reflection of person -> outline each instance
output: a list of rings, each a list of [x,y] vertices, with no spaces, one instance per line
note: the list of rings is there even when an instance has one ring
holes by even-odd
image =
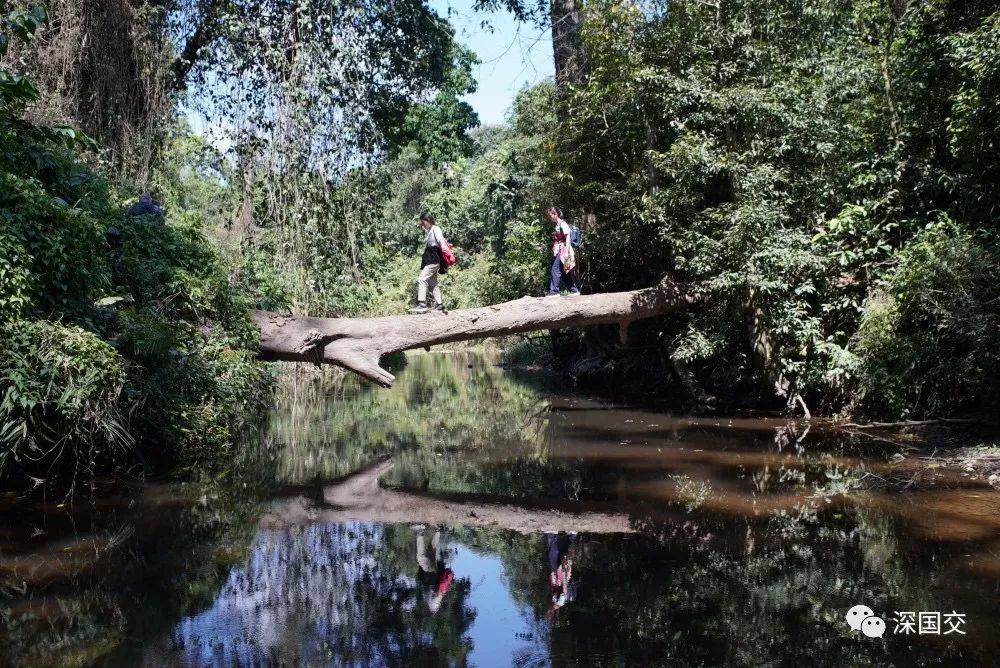
[[[550,616],[555,614],[557,610],[573,599],[571,585],[573,562],[569,554],[570,546],[576,534],[570,535],[563,532],[546,534],[547,548],[547,558],[549,569],[549,585],[552,598],[552,607],[549,611]]]
[[[423,525],[415,525],[416,535],[416,558],[419,568],[417,579],[424,591],[424,596],[431,614],[435,614],[438,610],[445,595],[449,589],[454,579],[453,571],[446,567],[443,556],[443,552],[440,545],[441,535],[440,529],[435,529],[429,543],[426,536],[427,528]]]
[[[576,265],[575,253],[571,242],[572,230],[569,224],[562,218],[560,210],[556,206],[552,206],[547,209],[548,218],[554,223],[554,230],[552,236],[552,244],[553,262],[551,267],[550,282],[548,296],[558,296],[563,281],[567,284],[570,294],[575,296],[580,294],[575,282],[573,271]]]

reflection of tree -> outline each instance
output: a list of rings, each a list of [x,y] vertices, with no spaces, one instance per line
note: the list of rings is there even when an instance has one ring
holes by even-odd
[[[707,665],[982,663],[997,650],[1000,636],[985,631],[996,620],[993,581],[962,569],[997,541],[999,526],[988,502],[967,500],[969,488],[857,493],[858,481],[882,465],[813,428],[809,434],[755,420],[673,417],[636,410],[591,410],[545,400],[473,355],[416,355],[394,389],[379,390],[329,374],[285,386],[262,466],[250,470],[290,483],[341,478],[391,453],[401,497],[480,503],[487,497],[521,497],[509,505],[528,508],[618,504],[631,499],[640,536],[581,535],[575,548],[578,597],[550,621],[545,614],[551,604],[544,536],[465,526],[450,528],[448,534],[481,555],[498,555],[512,599],[527,611],[535,638],[516,660],[519,665]],[[147,664],[251,662],[377,665],[466,664],[476,612],[469,609],[471,585],[461,571],[435,615],[430,615],[417,580],[413,531],[406,525],[329,524],[261,532],[252,539],[260,514],[252,505],[199,492],[186,502],[164,499],[127,516],[106,510],[76,526],[97,542],[58,543],[50,514],[39,559],[79,565],[47,587],[31,583],[28,595],[0,601],[0,643],[16,662],[65,663],[64,656],[96,658],[129,637],[108,664],[135,664],[141,651]],[[970,614],[970,637],[866,642],[847,635],[841,615],[859,601],[880,611],[953,609]],[[29,604],[49,611],[53,624],[13,614]],[[105,546],[126,525],[136,530],[113,551]],[[149,637],[168,640],[142,647]]]
[[[842,516],[804,506],[795,512],[742,520],[701,510],[689,513],[687,522],[648,521],[643,535],[578,537],[574,577],[579,584],[578,597],[551,621],[544,616],[550,604],[544,536],[487,529],[456,528],[447,533],[479,554],[500,556],[511,596],[531,612],[534,635],[547,648],[553,665],[886,665],[910,665],[916,661],[987,665],[998,638],[980,633],[961,644],[949,638],[915,641],[895,636],[877,644],[846,635],[841,615],[860,600],[879,610],[933,610],[954,605],[973,619],[992,620],[991,598],[982,596],[980,583],[938,564],[929,545],[916,550],[902,525],[863,513]],[[121,563],[119,601],[126,605],[128,635],[139,640],[160,635],[166,623],[172,630],[167,640],[144,647],[146,665],[262,663],[266,664],[461,665],[467,662],[474,611],[469,609],[470,583],[461,572],[436,615],[429,615],[417,585],[413,530],[406,526],[324,525],[259,533],[234,566],[210,556],[199,542],[214,534],[210,525],[183,525],[186,534],[175,539],[160,526],[160,541],[134,541],[135,561]],[[525,665],[545,664],[550,657],[536,656],[537,642],[519,660]],[[76,623],[93,629],[99,619],[93,615]],[[962,600],[945,595],[945,591],[966,590]],[[127,653],[111,663],[137,663]],[[189,551],[188,559],[179,561],[177,551]],[[169,558],[157,545],[171,545]]]
[[[629,517],[618,504],[565,502],[559,507],[538,502],[530,503],[508,497],[491,497],[463,494],[436,495],[383,488],[378,482],[394,465],[387,460],[321,489],[321,498],[304,495],[277,502],[261,519],[261,526],[268,528],[282,528],[301,524],[371,521],[389,524],[398,523],[418,524],[427,521],[438,524],[504,527],[524,533],[555,531],[582,531],[602,533],[625,533],[630,531]]]
[[[22,508],[0,520],[8,532],[0,556],[0,665],[74,665],[84,665],[110,655],[109,665],[134,664],[135,640],[163,634],[182,616],[210,604],[230,564],[241,559],[243,546],[250,542],[260,508],[255,502],[207,486],[154,486],[135,498],[103,499],[98,509],[81,503],[64,509],[47,506]],[[30,552],[18,555],[17,537],[37,534]]]
[[[440,491],[469,491],[523,495],[554,492],[563,497],[567,466],[546,461],[548,405],[537,392],[510,379],[480,354],[450,354],[446,355],[413,355],[400,376],[404,381],[387,390],[375,390],[359,379],[333,371],[285,383],[271,423],[270,439],[281,446],[277,468],[281,481],[291,483],[337,478],[357,470],[383,456],[395,455],[396,468],[388,483]],[[516,460],[512,467],[498,464]]]
[[[846,633],[842,614],[858,601],[865,601],[881,612],[897,609],[934,610],[946,604],[933,571],[910,569],[905,561],[885,560],[877,571],[867,567],[870,547],[859,542],[849,520],[807,512],[740,522],[694,512],[687,523],[651,523],[643,527],[645,534],[609,537],[592,535],[580,536],[573,576],[580,586],[576,600],[551,621],[544,615],[550,604],[545,583],[544,538],[479,529],[460,531],[462,541],[502,557],[512,596],[533,609],[536,636],[548,639],[551,661],[556,666],[609,665],[910,665],[918,655],[928,663],[958,661],[987,663],[997,640],[980,638],[971,643],[928,642],[915,649],[912,641],[898,635],[877,643],[862,642]],[[874,529],[898,534],[890,523]],[[948,573],[949,588],[961,581]]]
[[[431,616],[421,602],[415,571],[412,533],[400,528],[382,528],[362,524],[320,525],[281,531],[260,531],[242,566],[232,569],[209,609],[181,621],[170,634],[169,643],[152,651],[172,655],[189,665],[296,665],[322,663],[366,665],[392,665],[463,664],[471,645],[464,636],[476,613],[465,606],[470,586],[467,579],[456,579],[436,614]],[[408,533],[407,540],[400,540],[400,533]]]

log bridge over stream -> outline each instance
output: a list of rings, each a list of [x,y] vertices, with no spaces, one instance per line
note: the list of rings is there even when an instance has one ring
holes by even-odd
[[[396,378],[378,364],[382,355],[434,345],[549,329],[604,324],[619,324],[624,334],[631,322],[688,308],[704,300],[703,292],[694,286],[665,281],[656,286],[634,291],[563,297],[527,297],[495,305],[443,313],[366,318],[326,318],[286,315],[265,311],[254,311],[252,317],[260,332],[259,353],[264,359],[335,364],[387,388]],[[561,508],[532,506],[519,499],[496,499],[445,497],[383,488],[378,481],[392,466],[391,462],[382,462],[323,489],[319,497],[301,496],[278,503],[260,522],[265,527],[276,528],[316,522],[336,522],[357,519],[386,522],[416,522],[501,527],[524,533],[547,531],[580,531],[596,533],[625,533],[633,530],[629,515],[614,504],[572,504]]]
[[[366,318],[327,318],[287,315],[266,311],[253,311],[252,319],[260,331],[259,354],[263,359],[335,364],[384,387],[390,387],[396,378],[379,365],[380,358],[386,354],[440,344],[550,329],[617,323],[625,331],[631,322],[685,309],[704,300],[704,293],[696,286],[665,281],[654,287],[633,291],[562,297],[527,297],[486,307],[424,314]]]

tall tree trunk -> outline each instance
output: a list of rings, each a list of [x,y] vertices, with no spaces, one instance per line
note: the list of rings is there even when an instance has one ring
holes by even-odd
[[[568,86],[580,82],[585,68],[585,60],[580,32],[583,20],[583,12],[580,0],[551,0],[551,23],[556,86],[561,96]]]
[[[142,190],[148,187],[152,168],[162,144],[166,119],[172,106],[169,93],[168,48],[163,20],[155,16],[151,17],[139,0],[47,0],[50,21],[30,43],[13,43],[3,59],[4,65],[16,73],[27,75],[39,88],[42,99],[28,109],[27,119],[44,124],[66,124],[78,127],[99,141],[109,160],[111,180]]]

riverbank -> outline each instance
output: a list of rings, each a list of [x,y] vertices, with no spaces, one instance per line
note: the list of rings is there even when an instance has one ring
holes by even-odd
[[[763,416],[777,420],[800,420],[803,425],[814,424],[825,429],[834,429],[853,438],[894,448],[892,455],[896,462],[909,460],[906,468],[922,466],[930,470],[947,467],[982,480],[1000,490],[1000,426],[976,419],[950,419],[884,423],[856,423],[833,417],[816,416],[808,421],[784,415],[779,411],[735,411],[721,412],[713,405],[707,405],[696,400],[681,383],[671,386],[673,394],[663,388],[621,393],[621,383],[613,383],[607,375],[580,378],[567,370],[556,372],[549,337],[536,337],[508,341],[502,346],[497,366],[513,373],[526,373],[547,379],[546,385],[552,388],[570,387],[599,401],[612,404],[624,402],[669,410],[682,410],[706,417],[717,414],[727,417],[732,415]],[[909,481],[908,477],[898,483],[905,486]]]
[[[971,421],[942,421],[938,423],[901,425],[845,425],[841,427],[847,434],[895,448],[894,461],[918,472],[922,469],[930,471],[947,468],[986,482],[996,489],[1000,489],[1000,429],[993,425]],[[904,480],[904,485],[911,486],[912,482]]]

